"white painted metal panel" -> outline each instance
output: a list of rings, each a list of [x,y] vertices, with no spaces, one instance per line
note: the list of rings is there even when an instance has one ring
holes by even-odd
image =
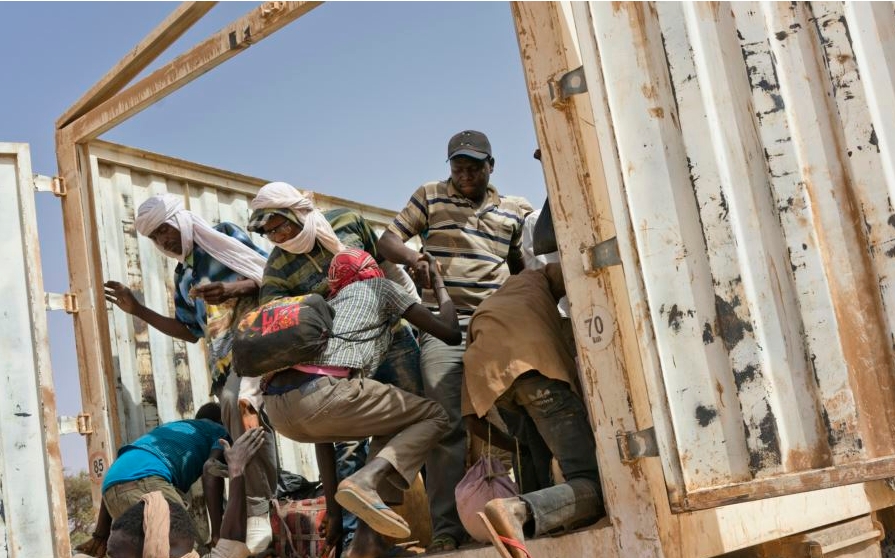
[[[589,10],[573,9],[580,45],[585,68],[598,131],[616,150],[602,149],[615,223],[632,225],[633,235],[618,234],[632,308],[653,332],[640,337],[642,362],[660,365],[644,367],[659,443],[672,508],[693,509],[895,475],[895,290],[895,211],[891,202],[895,175],[895,13],[892,3],[590,3]],[[620,168],[621,182],[610,175]]]
[[[0,315],[0,458],[0,557],[21,557],[54,556],[69,552],[68,529],[64,506],[64,494],[50,365],[48,340],[34,201],[34,191],[29,149],[25,144],[0,143],[0,187],[5,203],[0,206],[0,260],[5,268],[0,280],[4,301]]]

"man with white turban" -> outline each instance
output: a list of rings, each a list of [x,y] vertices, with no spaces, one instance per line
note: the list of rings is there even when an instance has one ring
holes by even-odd
[[[253,212],[248,225],[249,230],[266,236],[274,246],[264,271],[260,296],[262,303],[281,297],[296,296],[314,293],[327,297],[330,287],[327,274],[334,255],[348,248],[360,249],[370,254],[380,265],[387,278],[403,286],[404,290],[419,303],[419,298],[414,283],[404,271],[394,264],[382,260],[376,249],[377,237],[362,215],[347,209],[334,209],[323,212],[316,208],[311,200],[290,184],[283,182],[273,182],[262,187],[250,204]],[[418,344],[409,325],[402,319],[392,328],[392,341],[385,359],[371,377],[380,382],[393,385],[418,395],[422,394]],[[340,442],[336,447],[338,474],[341,481],[363,467],[366,462],[368,443]],[[348,548],[357,524],[354,516],[346,513],[344,517],[344,548]]]
[[[175,269],[174,317],[163,316],[141,304],[127,286],[115,281],[105,282],[105,299],[169,336],[193,343],[202,338],[206,340],[208,361],[212,377],[212,392],[220,399],[224,424],[234,440],[245,431],[238,399],[246,399],[256,410],[260,408],[260,392],[256,380],[240,378],[232,369],[233,326],[243,312],[257,306],[257,298],[267,254],[251,241],[245,231],[230,223],[222,223],[213,227],[198,215],[185,209],[180,198],[170,194],[150,197],[138,208],[135,223],[138,233],[151,239],[160,252],[180,262]],[[268,442],[246,471],[248,502],[248,545],[255,553],[267,548],[271,535],[268,517],[270,499],[276,491],[277,473],[273,435],[267,432]],[[223,502],[208,502],[212,523],[212,538],[217,539]]]

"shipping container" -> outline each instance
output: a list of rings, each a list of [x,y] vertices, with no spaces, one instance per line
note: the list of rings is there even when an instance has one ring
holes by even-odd
[[[586,530],[528,543],[533,556],[704,557],[733,553],[745,556],[881,556],[880,539],[895,526],[895,491],[886,480],[895,477],[895,111],[895,6],[892,2],[686,3],[512,2],[512,10],[571,308],[584,394],[594,430],[608,516]],[[73,313],[84,411],[76,426],[85,435],[93,478],[98,484],[117,446],[161,422],[185,416],[209,397],[202,350],[149,331],[104,301],[99,286],[106,277],[126,278],[155,309],[170,305],[171,264],[133,231],[133,210],[145,197],[171,191],[209,220],[246,224],[248,199],[264,181],[98,140],[99,135],[315,7],[316,3],[271,1],[126,89],[127,83],[201,14],[201,5],[186,2],[57,121],[58,177],[35,183],[61,196],[70,271],[71,293],[45,299]],[[3,397],[0,462],[0,557],[47,555],[28,529],[55,532],[55,554],[68,551],[52,387],[47,381],[42,287],[39,278],[26,147],[0,143],[0,188],[18,193],[19,207],[6,207],[3,255],[19,257],[13,274],[19,307],[0,322],[34,368],[3,368],[5,382],[16,382],[32,401]],[[20,463],[42,464],[44,475],[32,470],[41,497],[22,504],[9,480]],[[285,467],[313,476],[313,459],[296,444],[282,443]],[[390,212],[316,194],[318,206],[351,206],[382,227]],[[494,549],[464,549],[451,556],[495,556]]]

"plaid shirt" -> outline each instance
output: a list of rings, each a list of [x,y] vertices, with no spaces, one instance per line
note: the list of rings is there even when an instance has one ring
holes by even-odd
[[[330,337],[324,352],[311,364],[346,367],[372,373],[384,360],[391,342],[391,327],[416,302],[413,297],[394,282],[383,278],[374,278],[350,284],[344,288],[329,302],[335,312],[332,334],[346,338]]]

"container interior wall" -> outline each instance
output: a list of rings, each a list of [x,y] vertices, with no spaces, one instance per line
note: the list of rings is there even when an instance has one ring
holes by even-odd
[[[882,137],[880,130],[893,130],[892,69],[895,64],[895,11],[892,3],[878,3],[872,8],[834,3],[592,3],[588,21],[598,45],[599,65],[585,70],[601,72],[633,235],[633,249],[639,262],[660,363],[664,393],[651,392],[655,420],[669,421],[684,485],[681,494],[891,457],[895,452],[895,358],[893,352],[895,317],[895,212],[892,205],[892,137]]]
[[[166,316],[174,316],[174,275],[177,262],[163,255],[148,238],[137,234],[134,223],[136,208],[149,197],[161,193],[170,193],[182,197],[186,208],[200,215],[211,224],[231,222],[245,229],[250,213],[249,202],[264,181],[103,142],[94,142],[89,146],[90,180],[102,266],[102,279],[119,281],[130,287],[146,306]],[[192,417],[199,406],[212,400],[204,344],[201,340],[194,344],[171,338],[107,302],[112,371],[115,381],[119,423],[123,444],[131,441],[161,423]],[[277,437],[281,467],[314,480],[318,477],[313,446]],[[349,207],[363,213],[376,231],[381,232],[391,217],[389,212],[321,194],[313,194],[316,205],[324,210],[336,207]],[[251,233],[252,240],[267,251],[272,247],[262,236]]]

